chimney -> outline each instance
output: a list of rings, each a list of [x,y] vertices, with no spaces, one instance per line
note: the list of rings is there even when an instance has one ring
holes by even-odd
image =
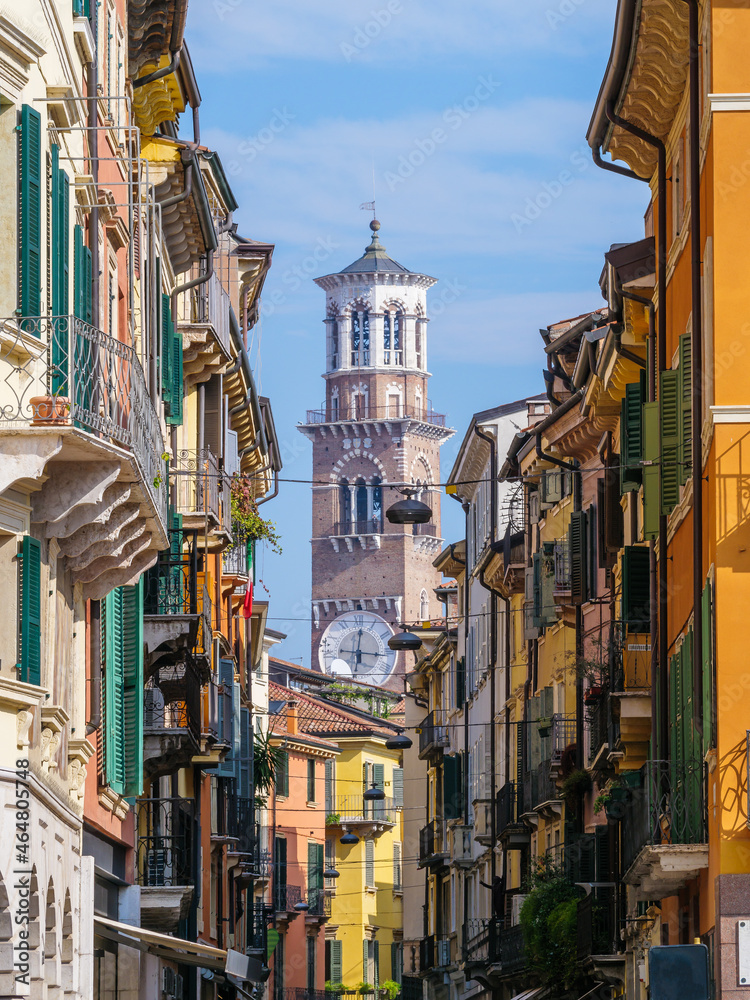
[[[299,718],[298,715],[298,702],[293,699],[287,702],[287,734],[294,735],[298,733]]]

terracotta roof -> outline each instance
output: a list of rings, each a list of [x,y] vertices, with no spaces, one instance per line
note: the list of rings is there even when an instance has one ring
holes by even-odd
[[[279,664],[284,667],[288,667],[300,672],[313,675],[317,678],[325,680],[332,680],[329,676],[323,673],[319,670],[312,669],[293,662],[284,660],[277,656],[273,656],[269,655],[269,663],[273,662]]]
[[[306,733],[326,734],[337,733],[367,734],[374,733],[385,736],[393,734],[393,728],[382,724],[381,720],[363,713],[351,712],[303,692],[286,688],[269,680],[269,701],[282,701],[295,700],[298,704],[299,724],[300,730]],[[276,731],[276,722],[279,722],[279,731],[286,731],[286,715],[283,711],[280,715],[271,716],[271,725]]]
[[[438,585],[434,590],[451,589],[455,589],[458,585],[456,579],[451,579]]]

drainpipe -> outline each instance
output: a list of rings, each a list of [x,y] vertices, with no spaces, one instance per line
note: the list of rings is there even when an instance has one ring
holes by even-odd
[[[642,177],[630,169],[609,161],[604,160],[601,155],[601,143],[599,145],[592,147],[592,154],[595,164],[605,170],[633,179],[648,182],[648,178]]]
[[[194,166],[193,157],[192,153],[186,151],[187,155],[183,160],[184,184],[181,192],[166,199],[158,203],[162,211],[186,200],[190,197],[192,190],[192,182]]]
[[[702,320],[700,182],[699,13],[697,0],[683,0],[689,6],[689,64],[690,176],[691,272],[692,323],[691,332],[691,467],[693,483],[693,717],[698,734],[703,734],[702,671],[703,624],[701,615],[703,582],[703,471],[702,438],[703,409],[702,402]]]
[[[98,183],[99,170],[98,135],[98,4],[94,2],[91,6],[90,17],[91,26],[94,42],[94,54],[92,62],[87,66],[87,92],[90,166],[95,199],[90,212],[89,233],[89,249],[91,253],[92,275],[92,325],[98,330],[100,323],[100,277]]]
[[[657,194],[658,200],[657,223],[658,236],[657,245],[657,292],[658,306],[657,329],[656,370],[661,371],[666,369],[667,338],[666,313],[667,226],[667,200],[666,155],[664,143],[656,137],[622,118],[614,112],[614,102],[607,101],[606,114],[609,121],[639,138],[657,150]],[[660,730],[656,753],[658,759],[667,760],[669,755],[669,685],[667,669],[668,627],[667,591],[668,587],[667,532],[667,516],[660,513],[658,535],[659,554],[658,565],[658,599],[659,607],[658,640],[658,685],[660,709],[658,724]]]
[[[208,250],[206,256],[206,273],[190,280],[180,285],[175,286],[171,295],[171,305],[172,315],[176,324],[177,320],[177,296],[182,293],[209,281],[213,274],[213,250]]]
[[[278,470],[274,468],[274,488],[272,492],[266,496],[256,500],[256,505],[258,506],[273,499],[278,495],[279,489],[279,477]]]
[[[145,85],[163,78],[173,73],[178,69],[182,52],[182,46],[180,48],[170,53],[171,57],[170,63],[166,66],[152,72],[143,77],[133,80],[131,85],[134,91]]]
[[[573,473],[573,511],[579,513],[582,509],[582,480],[579,461],[567,462],[544,452],[541,441],[541,432],[554,421],[550,418],[556,418],[571,409],[584,395],[583,387],[567,400],[565,404],[543,421],[532,429],[536,442],[536,452],[537,456]],[[582,770],[584,761],[583,750],[584,732],[583,703],[583,677],[577,672],[575,688],[576,720],[576,767]],[[575,609],[575,650],[577,662],[583,657],[583,613],[581,604],[576,604]]]
[[[496,701],[495,680],[497,660],[497,595],[494,589],[486,584],[483,569],[479,575],[479,583],[490,593],[490,770],[491,803],[490,832],[492,845],[491,858],[491,877],[493,884],[496,873],[496,854],[494,849],[496,840],[496,812],[495,805],[496,783],[496,736],[495,729]],[[491,547],[496,541],[497,527],[497,442],[494,435],[488,433],[475,424],[473,429],[475,434],[490,445],[490,541]]]

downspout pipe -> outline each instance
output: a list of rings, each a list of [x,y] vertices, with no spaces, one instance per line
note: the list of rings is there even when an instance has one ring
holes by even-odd
[[[183,190],[177,194],[172,196],[158,203],[162,211],[182,202],[188,199],[192,192],[192,184],[194,165],[192,153],[188,153],[188,155],[183,161],[184,181]]]
[[[496,841],[496,810],[495,806],[496,784],[496,675],[498,644],[497,629],[497,593],[485,580],[483,568],[478,577],[481,586],[489,592],[490,596],[490,778],[491,796],[490,831],[492,847],[491,856],[491,879],[493,886],[496,873],[496,853],[494,849]],[[497,537],[497,440],[495,435],[487,432],[476,423],[473,428],[475,435],[488,443],[490,448],[490,545],[494,547]]]
[[[691,465],[693,487],[693,718],[698,733],[702,735],[704,726],[702,696],[703,624],[702,620],[703,560],[703,480],[702,427],[703,422],[702,353],[701,226],[700,187],[700,121],[699,10],[697,0],[682,0],[689,6],[689,49],[690,191],[692,324],[691,329]]]
[[[177,323],[177,297],[184,292],[208,282],[214,273],[213,264],[213,249],[208,249],[206,256],[206,273],[175,287],[171,295],[171,306],[173,321]]]
[[[615,113],[614,104],[611,100],[606,103],[606,115],[609,121],[657,149],[657,196],[658,200],[657,219],[657,300],[658,304],[657,325],[656,370],[660,372],[666,369],[667,341],[666,308],[667,234],[667,197],[666,150],[663,142],[640,127],[627,121]],[[658,532],[659,557],[658,562],[658,595],[659,613],[658,644],[659,735],[657,755],[659,760],[667,760],[669,755],[669,684],[667,668],[668,662],[668,619],[667,596],[668,587],[667,530],[667,516],[660,513]],[[652,593],[652,601],[657,598]]]
[[[150,73],[145,76],[132,81],[133,91],[147,84],[163,78],[175,72],[179,67],[182,51],[182,45],[180,48],[170,53],[171,57],[170,62],[165,66]]]
[[[648,183],[649,179],[642,177],[630,169],[609,161],[603,159],[601,153],[601,144],[592,146],[592,154],[595,164],[605,170],[633,179]]]

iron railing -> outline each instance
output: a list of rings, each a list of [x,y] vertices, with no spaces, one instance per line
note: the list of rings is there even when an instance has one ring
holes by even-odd
[[[223,570],[226,575],[233,576],[248,577],[250,573],[250,566],[249,547],[251,543],[242,529],[234,525],[232,529],[233,539],[233,544],[223,552]]]
[[[7,429],[48,425],[51,416],[57,426],[71,426],[103,440],[110,441],[133,453],[143,483],[164,530],[167,522],[167,492],[164,480],[164,445],[159,419],[149,395],[142,367],[133,347],[104,333],[75,316],[0,318],[0,427]]]
[[[276,912],[289,912],[293,911],[296,905],[302,901],[301,891],[299,886],[285,883],[277,883],[273,888],[273,905]]]
[[[466,955],[468,962],[485,962],[489,960],[490,954],[490,928],[491,920],[487,918],[468,918],[464,924],[464,936]]]
[[[503,974],[517,972],[525,968],[526,964],[525,950],[523,933],[521,925],[506,927],[500,927],[496,921],[492,920],[492,932],[490,960],[500,962]]]
[[[511,781],[506,783],[496,794],[496,833],[499,838],[508,826],[518,824],[524,811],[523,804],[523,786],[518,786],[516,782]]]
[[[381,534],[383,531],[383,523],[381,519],[370,519],[368,520],[348,520],[336,522],[333,526],[330,535],[337,536],[361,535],[366,534]]]
[[[402,803],[398,803],[393,798],[387,797],[381,800],[371,801],[364,801],[362,793],[336,796],[326,803],[327,814],[326,821],[329,825],[336,825],[340,823],[373,821],[390,822],[395,822],[395,814],[403,809]]]
[[[610,713],[611,702],[609,692],[603,694],[595,700],[588,700],[586,708],[586,714],[589,732],[589,760],[593,761],[601,749],[609,743]]]
[[[447,849],[445,825],[445,821],[433,819],[419,831],[419,860],[420,864],[428,863],[442,856],[447,854]]]
[[[193,652],[202,655],[210,653],[212,638],[212,602],[207,586],[199,586],[198,571],[197,532],[171,528],[168,534],[170,546],[158,554],[157,563],[145,573],[144,614],[149,615],[199,615],[200,619]]]
[[[325,990],[301,988],[295,988],[295,995],[294,1000],[329,1000],[329,997]]]
[[[552,716],[551,751],[551,757],[553,761],[558,761],[562,756],[563,751],[576,742],[576,721],[575,717],[564,717],[558,714]]]
[[[201,678],[195,665],[189,658],[186,662],[158,667],[156,671],[146,682],[144,690],[144,729],[146,733],[165,730],[186,730],[198,744],[200,738],[201,726]]]
[[[256,951],[265,953],[266,947],[266,932],[269,913],[263,901],[255,903],[247,912],[246,929],[246,946],[249,951]]]
[[[555,591],[561,591],[566,592],[570,590],[571,580],[571,573],[570,554],[567,539],[556,541],[554,549],[554,585]]]
[[[449,745],[448,732],[445,712],[441,709],[433,709],[419,725],[419,756],[427,755],[433,751]]]
[[[592,955],[608,955],[617,953],[619,949],[617,929],[617,894],[614,887],[593,888],[590,893],[577,902],[577,959],[582,960]]]
[[[307,897],[308,911],[306,911],[309,916],[323,916],[327,917],[331,915],[331,896],[322,889],[308,888]]]
[[[149,887],[166,886],[189,886],[195,884],[197,875],[195,862],[196,834],[194,812],[195,800],[176,797],[163,798],[141,798],[136,801],[136,827],[137,837],[136,860],[136,884]]]
[[[418,523],[412,525],[412,534],[417,535],[436,537],[438,536],[438,530],[436,525],[431,523]]]
[[[184,515],[202,515],[210,519],[217,525],[229,525],[231,521],[229,487],[229,477],[220,475],[218,461],[209,448],[198,450],[179,450],[170,465],[170,477],[175,486],[175,510]]]
[[[640,769],[643,776],[643,788],[628,789],[625,802],[620,803],[623,821],[621,826],[623,870],[627,871],[643,847],[651,845],[667,845],[702,844],[707,842],[706,791],[705,763],[699,760],[679,763],[651,759]]]
[[[408,404],[397,406],[374,406],[362,405],[358,412],[351,410],[347,411],[346,407],[324,407],[318,410],[308,410],[306,416],[306,424],[317,424],[333,422],[353,422],[371,420],[415,419],[427,423],[442,427],[446,426],[446,418],[444,414],[437,413],[428,407],[416,407]]]
[[[541,762],[537,769],[530,774],[531,797],[531,807],[533,808],[545,802],[559,800],[561,796],[551,769],[551,763],[548,759]]]
[[[258,838],[258,829],[254,822],[255,814],[253,799],[244,797],[227,797],[227,834],[235,842],[230,850],[234,853],[248,855],[256,857],[259,851]]]
[[[420,971],[423,973],[429,973],[435,966],[435,935],[428,935],[420,940]]]
[[[230,344],[230,299],[218,275],[214,272],[207,281],[191,289],[187,296],[182,296],[182,307],[178,316],[178,324],[203,324],[211,326],[219,343],[228,357],[231,353]],[[205,273],[205,262],[192,268],[192,278]]]

